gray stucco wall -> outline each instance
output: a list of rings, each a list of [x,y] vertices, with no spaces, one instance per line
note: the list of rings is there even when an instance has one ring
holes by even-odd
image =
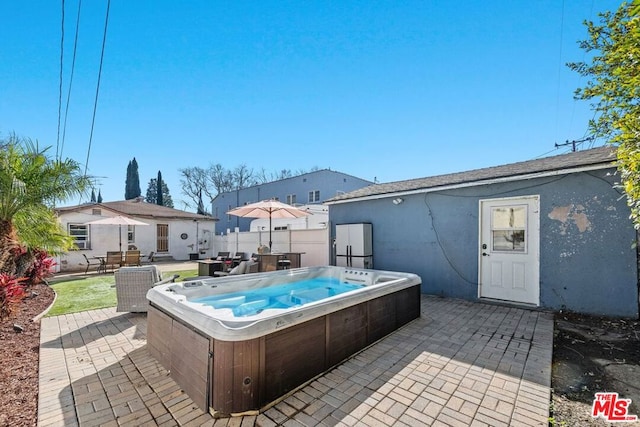
[[[616,179],[615,170],[610,169],[436,192],[402,196],[404,202],[396,206],[392,202],[393,197],[331,205],[329,210],[332,227],[342,223],[371,222],[373,227],[374,268],[412,272],[421,276],[423,293],[474,300],[478,298],[479,200],[532,195],[540,195],[540,305],[544,308],[612,316],[638,317],[638,288],[636,250],[633,246],[636,236],[625,200],[612,186]]]

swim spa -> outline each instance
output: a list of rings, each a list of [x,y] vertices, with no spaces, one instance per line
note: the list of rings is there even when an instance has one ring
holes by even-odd
[[[335,267],[310,267],[265,273],[249,274],[168,284],[155,287],[147,293],[150,302],[147,337],[149,350],[171,374],[174,379],[202,409],[221,415],[258,410],[420,315],[420,279],[416,274]]]

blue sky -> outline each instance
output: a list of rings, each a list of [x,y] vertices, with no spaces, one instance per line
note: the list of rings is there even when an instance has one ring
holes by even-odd
[[[255,170],[329,168],[365,179],[387,182],[480,168],[564,153],[567,149],[554,150],[554,143],[583,138],[592,114],[588,102],[573,100],[573,91],[586,82],[563,64],[585,58],[577,42],[586,38],[585,19],[597,20],[597,12],[616,9],[621,2],[605,0],[491,1],[355,1],[259,2],[112,0],[97,111],[87,170],[96,177],[105,201],[123,200],[127,163],[134,157],[138,160],[142,194],[160,169],[177,208],[183,208],[178,169],[219,163],[230,170],[243,163]],[[14,132],[86,165],[107,0],[83,1],[76,58],[64,143],[58,140],[58,124],[61,24],[61,1],[1,1],[0,50],[0,138]],[[65,0],[63,115],[69,86],[78,0]]]

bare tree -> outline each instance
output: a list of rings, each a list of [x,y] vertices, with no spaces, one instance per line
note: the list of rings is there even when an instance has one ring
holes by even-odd
[[[253,170],[248,168],[245,164],[241,164],[234,169],[233,174],[233,178],[236,189],[241,189],[255,184],[255,180],[253,176]]]
[[[192,208],[197,209],[203,198],[207,198],[210,203],[218,194],[244,188],[258,184],[289,178],[307,173],[307,171],[300,169],[293,172],[289,169],[283,169],[278,172],[267,172],[263,167],[256,173],[245,164],[238,165],[232,170],[226,169],[219,163],[210,165],[206,169],[199,167],[192,167],[180,169],[181,177],[180,181],[183,194],[188,197],[190,201],[187,205]],[[319,170],[319,167],[313,167],[312,171]]]
[[[234,178],[232,172],[226,169],[220,164],[213,164],[209,166],[207,173],[208,179],[212,186],[215,193],[213,195],[211,191],[206,191],[207,197],[208,195],[212,200],[217,194],[230,191],[235,189],[233,182]]]
[[[188,203],[188,206],[192,208],[197,208],[201,193],[206,190],[207,184],[207,171],[200,167],[188,167],[180,170],[181,177],[180,181],[182,193],[189,198],[192,203]]]

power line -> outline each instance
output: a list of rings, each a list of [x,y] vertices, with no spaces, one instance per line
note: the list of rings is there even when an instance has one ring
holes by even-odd
[[[61,20],[61,32],[60,55],[60,61],[59,84],[59,94],[58,117],[57,129],[56,152],[56,158],[59,158],[59,148],[60,134],[61,116],[62,102],[63,80],[63,70],[64,48],[64,18],[65,4],[64,0],[62,0],[61,3],[62,7]]]
[[[98,99],[101,77],[106,40],[108,25],[110,5],[110,0],[108,0],[106,14],[101,53],[97,84],[95,97],[90,135],[86,158],[84,175],[86,176],[89,160],[92,142]]]
[[[76,55],[80,21],[80,14],[81,10],[82,0],[79,0],[78,6],[78,10],[76,24],[76,28],[74,40],[74,46],[70,78],[65,111],[64,118],[64,122],[62,136],[62,143],[60,147],[60,157],[62,157],[62,154],[66,137],[66,132],[68,113],[73,80],[74,75]]]

